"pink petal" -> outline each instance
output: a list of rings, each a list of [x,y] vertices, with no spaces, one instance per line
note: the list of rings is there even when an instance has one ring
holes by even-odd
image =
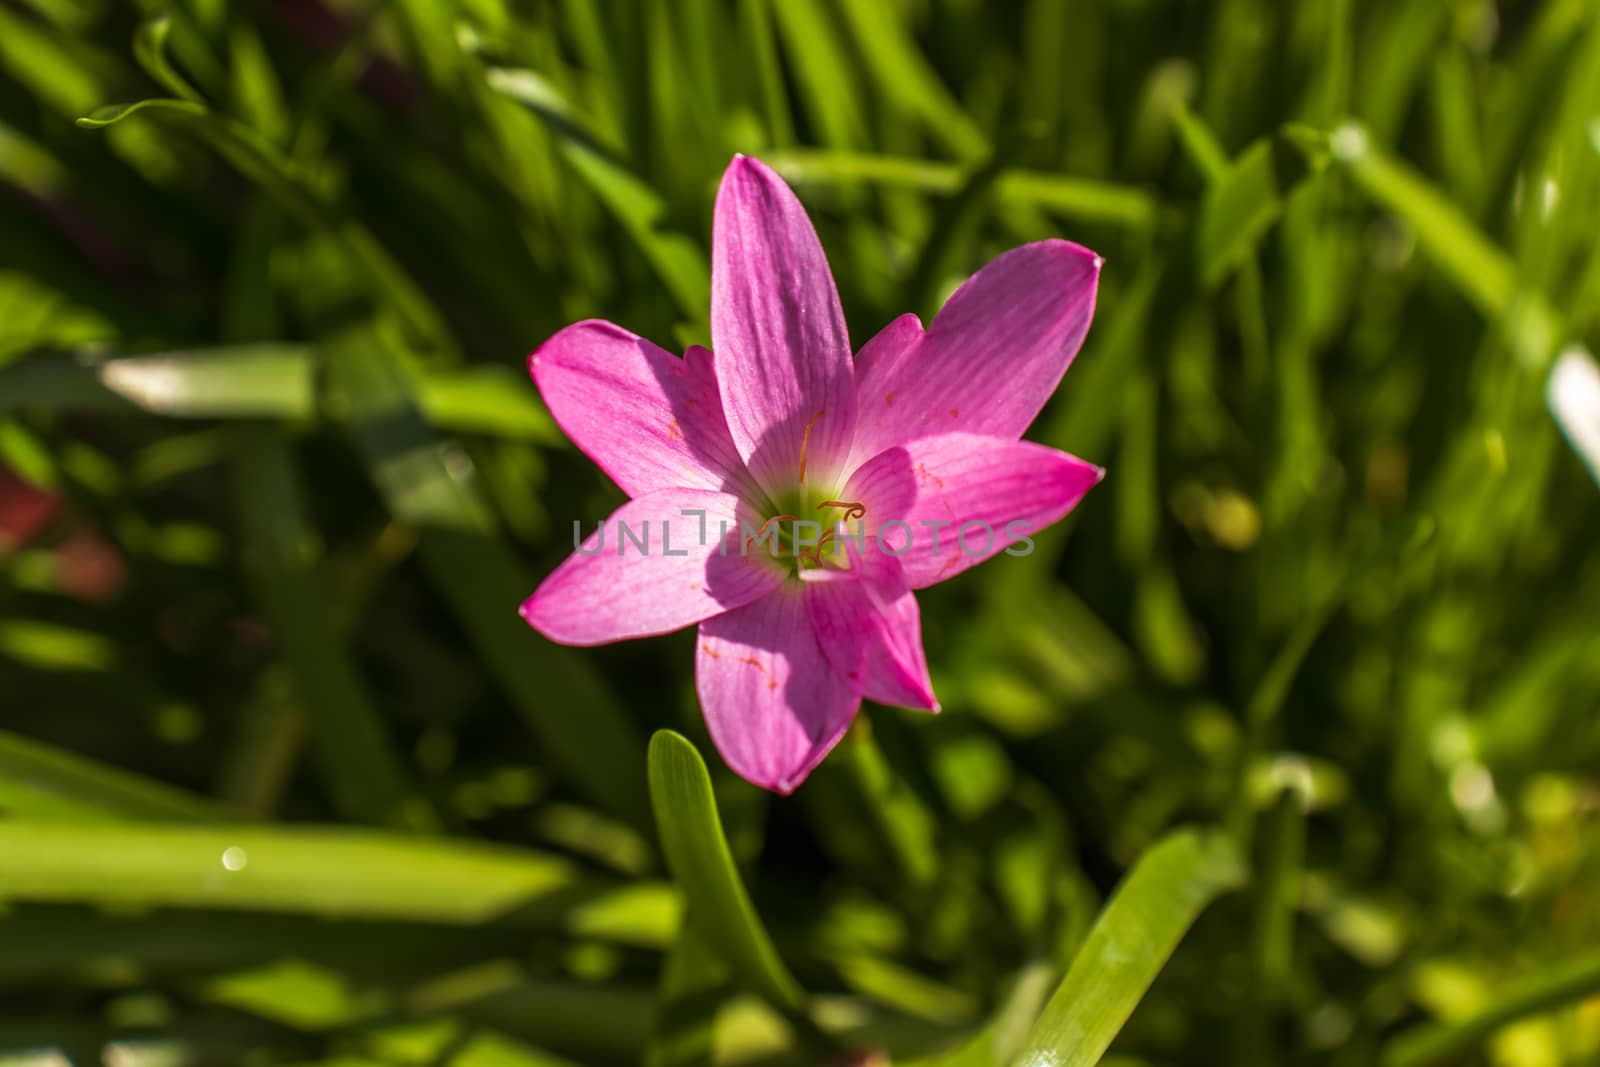
[[[910,587],[916,590],[946,579],[1016,543],[1015,554],[1025,554],[1023,541],[1065,516],[1104,475],[1102,468],[1036,443],[965,434],[950,434],[920,439],[879,454],[854,472],[841,497],[865,505],[867,529],[876,533],[883,551],[898,557]]]
[[[792,490],[800,479],[803,453],[807,482],[831,488],[850,449],[855,420],[855,391],[847,330],[831,272],[816,233],[799,200],[781,179],[758,160],[737,156],[726,170],[716,199],[713,238],[711,326],[718,384],[732,438],[757,480],[772,493]]]
[[[859,683],[829,664],[808,621],[804,596],[799,582],[790,582],[759,600],[700,624],[696,664],[697,689],[711,736],[726,763],[751,783],[784,794],[792,792],[842,737],[856,714],[861,696]]]
[[[908,349],[921,343],[925,332],[919,317],[912,313],[905,313],[893,320],[869,340],[856,355],[854,363],[855,378],[858,384],[858,399],[861,395],[861,385],[882,375],[884,367],[891,367],[904,357]],[[858,424],[861,413],[858,408]]]
[[[1101,259],[1086,248],[1059,239],[1028,244],[1004,253],[975,274],[952,295],[924,334],[915,330],[915,319],[898,318],[863,348],[857,367],[858,399],[857,425],[851,467],[888,448],[926,435],[962,432],[1016,439],[1026,430],[1053,392],[1085,338],[1094,309]]]
[[[528,623],[551,640],[564,644],[586,646],[671,632],[758,599],[782,584],[786,573],[757,551],[746,557],[740,555],[739,522],[757,522],[733,494],[694,489],[669,489],[643,495],[623,505],[541,584],[520,610]],[[620,531],[622,522],[634,533],[631,539]]]
[[[562,329],[529,357],[529,370],[555,420],[573,441],[629,495],[634,497],[673,486],[745,492],[751,481],[727,431],[709,352],[693,348],[682,361],[653,344],[611,323],[591,319]]]
[[[836,668],[847,673],[860,663],[863,696],[879,703],[921,709],[938,710],[921,641],[920,614],[916,599],[906,582],[900,561],[869,544],[863,553],[850,546],[851,570],[814,569],[804,572],[806,605],[812,626],[825,653]]]

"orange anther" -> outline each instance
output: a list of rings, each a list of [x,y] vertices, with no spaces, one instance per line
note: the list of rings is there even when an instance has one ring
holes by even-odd
[[[744,551],[747,555],[751,542],[764,540],[767,532],[773,524],[786,520],[797,521],[797,516],[786,514],[774,515],[765,522],[755,534],[746,536]]]
[[[799,481],[803,484],[806,478],[807,456],[810,434],[815,423],[819,419],[825,414],[825,410],[820,410],[809,419],[804,428],[799,460]]]
[[[818,510],[830,507],[843,508],[845,512],[840,521],[864,518],[867,510],[862,503],[836,501],[828,500],[817,505]]]

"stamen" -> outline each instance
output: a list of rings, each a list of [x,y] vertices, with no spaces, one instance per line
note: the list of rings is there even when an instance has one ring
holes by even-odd
[[[801,553],[799,558],[815,566],[821,566],[821,559],[822,551],[834,540],[836,531],[831,529],[824,532],[816,545]]]
[[[799,460],[799,481],[803,484],[806,479],[807,453],[810,434],[815,423],[819,419],[825,414],[825,410],[818,410],[808,421],[804,428]]]
[[[766,533],[773,524],[786,520],[791,521],[797,521],[797,516],[786,514],[774,515],[766,520],[756,533],[752,535],[747,535],[744,546],[744,553],[747,555],[752,542],[765,540]]]
[[[824,508],[833,507],[845,509],[845,513],[842,517],[841,521],[864,518],[867,510],[863,504],[856,502],[845,502],[829,500],[817,505],[817,511]]]
[[[836,537],[839,523],[865,518],[866,510],[865,505],[857,502],[848,502],[829,500],[817,504],[817,511],[832,507],[844,509],[844,513],[835,525],[824,532],[817,543],[810,551],[801,554],[801,558],[820,566],[822,552]]]

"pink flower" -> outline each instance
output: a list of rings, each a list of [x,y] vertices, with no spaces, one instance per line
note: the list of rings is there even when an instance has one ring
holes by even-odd
[[[1032,534],[1065,516],[1105,472],[1073,456],[1020,439],[1074,358],[1090,325],[1101,259],[1079,245],[1050,239],[1011,250],[987,265],[955,292],[927,330],[909,313],[890,323],[852,359],[839,298],[819,240],[797,197],[770,169],[752,158],[736,157],[724,174],[714,210],[711,323],[714,353],[692,346],[682,360],[614,324],[587,320],[560,331],[529,358],[531,374],[561,428],[631,497],[521,607],[526,621],[554,642],[584,646],[665,633],[698,623],[696,684],[711,736],[728,765],[756,785],[787,794],[797,787],[847,730],[863,699],[937,711],[922,646],[916,591],[1007,549],[1021,555]]]

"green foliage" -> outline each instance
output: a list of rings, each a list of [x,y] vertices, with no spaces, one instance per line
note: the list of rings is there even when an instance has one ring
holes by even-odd
[[[824,1064],[870,1054],[930,1064],[1553,1065],[1595,1061],[1600,921],[1600,493],[1549,415],[1587,410],[1545,395],[1553,360],[1600,344],[1600,11],[1591,0],[1021,0],[606,0],[10,1],[0,18],[0,1064],[370,1064],[400,1067]],[[715,181],[736,151],[763,157],[792,181],[818,223],[858,346],[905,310],[928,316],[973,269],[1019,242],[1064,235],[1106,257],[1094,331],[1032,436],[1108,467],[1108,481],[1029,558],[1004,558],[920,596],[941,716],[873,708],[792,799],[761,795],[723,770],[699,722],[686,637],[589,650],[556,648],[523,626],[516,605],[619,495],[563,438],[523,373],[522,358],[562,324],[603,316],[674,349],[708,339],[708,238]]]
[[[1244,878],[1240,863],[1228,841],[1182,832],[1155,844],[1140,858],[1092,928],[1062,982],[1012,1061],[1023,1066],[1047,1061],[1065,1067],[1092,1067],[1101,1057],[1197,914],[1219,893],[1239,885]]]
[[[804,1009],[804,994],[779,957],[752,906],[725,839],[708,771],[692,745],[679,734],[662,730],[650,742],[649,777],[658,833],[668,868],[693,907],[688,920],[719,957],[727,962],[739,979],[781,1009],[800,1014]]]

